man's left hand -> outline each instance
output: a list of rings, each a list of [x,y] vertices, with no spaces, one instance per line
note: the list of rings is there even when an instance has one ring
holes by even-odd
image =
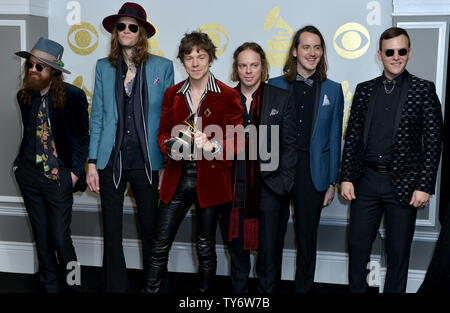
[[[73,172],[69,172],[71,173],[72,183],[72,187],[74,187],[78,179],[78,178]]]
[[[423,191],[415,190],[413,194],[410,202],[409,205],[411,205],[417,208],[426,206],[429,202],[430,196],[431,195]]]
[[[198,130],[195,134],[195,144],[197,148],[202,149],[206,151],[211,151],[212,149],[212,145],[207,136],[203,133],[199,131]]]
[[[323,204],[322,206],[323,208],[329,205],[330,205],[334,198],[335,190],[334,186],[332,185],[331,184],[328,190],[327,190],[325,195]]]

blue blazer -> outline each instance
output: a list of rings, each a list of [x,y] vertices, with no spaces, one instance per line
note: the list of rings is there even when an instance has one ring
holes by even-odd
[[[342,120],[343,114],[344,101],[341,84],[328,79],[320,84],[319,93],[316,99],[313,118],[313,129],[311,134],[310,147],[310,167],[312,179],[315,188],[319,191],[323,191],[328,189],[331,183],[336,183],[339,169],[341,152]],[[284,76],[280,76],[269,80],[269,84],[288,90],[291,96],[293,96],[293,89],[291,84],[285,80]]]
[[[115,85],[116,69],[112,67],[107,57],[97,60],[96,69],[95,84],[92,104],[91,115],[89,156],[90,160],[96,159],[97,169],[104,169],[108,162],[113,149],[118,120],[117,102],[115,96]],[[149,154],[152,170],[160,170],[163,166],[163,156],[160,151],[157,140],[163,96],[166,89],[170,86],[174,84],[174,74],[172,61],[152,54],[146,63],[145,70],[148,89],[149,100],[149,105],[147,126]]]

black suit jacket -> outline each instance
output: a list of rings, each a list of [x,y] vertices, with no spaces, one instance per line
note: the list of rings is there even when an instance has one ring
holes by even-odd
[[[273,160],[263,160],[260,155],[259,159],[262,176],[264,180],[271,190],[280,195],[286,195],[290,193],[294,181],[297,158],[296,137],[296,128],[295,121],[296,115],[294,97],[289,95],[287,91],[271,85],[265,84],[263,91],[260,126],[264,125],[267,126],[267,133],[259,131],[260,135],[259,143],[263,142],[267,142],[267,147],[270,148],[273,141],[278,142],[278,147],[277,151],[271,151],[272,158],[275,156],[279,158],[277,167],[273,170],[264,170],[267,165]],[[278,137],[273,138],[271,134],[271,129],[274,125],[279,127]]]
[[[406,205],[410,202],[414,190],[420,190],[433,195],[435,189],[436,175],[440,159],[442,140],[443,121],[440,101],[436,95],[434,83],[417,77],[406,72],[406,84],[403,88],[395,118],[392,167],[393,171],[393,185],[396,193],[402,203]],[[356,88],[351,108],[351,112],[346,132],[341,168],[340,181],[356,182],[361,175],[362,167],[362,160],[366,145],[369,127],[369,122],[373,114],[373,105],[375,101],[377,85],[382,77],[379,77],[359,84]]]
[[[86,182],[85,165],[87,160],[89,148],[89,126],[88,103],[84,91],[68,83],[64,83],[66,98],[66,103],[63,108],[53,107],[51,103],[51,97],[48,97],[48,101],[50,116],[50,120],[53,134],[58,155],[65,167],[75,174],[79,178],[72,191],[84,191],[87,186]],[[27,136],[33,136],[32,131],[33,127],[29,127],[30,114],[38,115],[31,105],[23,103],[20,99],[20,90],[17,95],[17,100],[20,106],[24,131],[22,142],[20,147],[19,154],[14,163],[19,166],[20,160],[23,154],[24,143]]]

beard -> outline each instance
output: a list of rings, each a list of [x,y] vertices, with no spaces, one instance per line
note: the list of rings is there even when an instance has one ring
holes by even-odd
[[[29,71],[24,78],[24,80],[23,84],[25,89],[29,89],[35,91],[40,91],[46,88],[50,85],[52,77],[51,76],[43,77],[41,73],[35,73],[31,74]]]

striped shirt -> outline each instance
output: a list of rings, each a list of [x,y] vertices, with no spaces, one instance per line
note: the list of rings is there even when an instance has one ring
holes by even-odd
[[[197,124],[198,117],[200,110],[202,102],[208,92],[214,92],[221,93],[221,91],[219,87],[216,82],[216,80],[214,76],[210,71],[209,73],[209,77],[206,88],[201,97],[197,110],[197,112],[193,112],[193,105],[191,95],[190,84],[190,80],[186,79],[185,83],[182,86],[177,92],[178,93],[182,93],[185,97],[186,102],[188,105],[189,110],[191,114],[195,114],[195,124]]]

